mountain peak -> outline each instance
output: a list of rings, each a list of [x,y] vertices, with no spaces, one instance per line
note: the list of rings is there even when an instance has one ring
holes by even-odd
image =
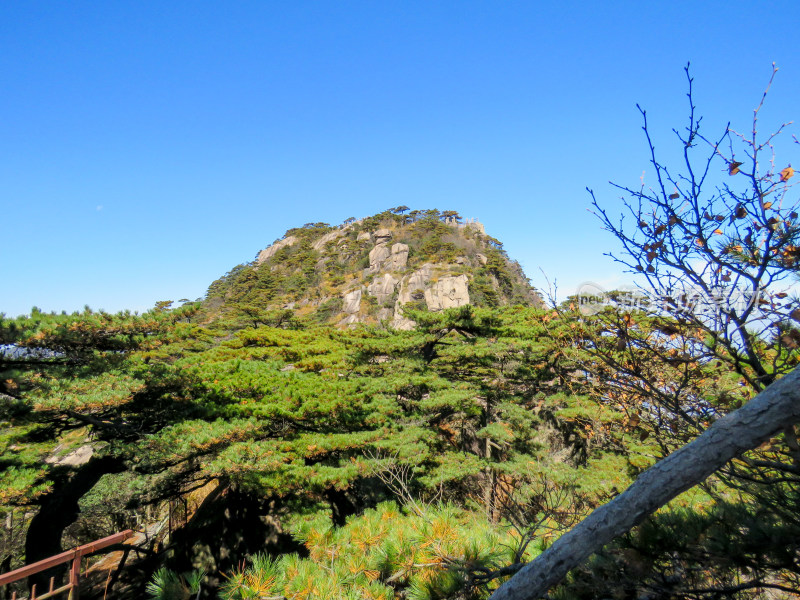
[[[310,223],[288,230],[283,237],[259,252],[252,263],[240,265],[210,286],[207,297],[209,301],[230,310],[292,310],[296,316],[344,326],[359,323],[384,323],[398,329],[409,329],[414,323],[404,315],[404,307],[433,311],[470,304],[481,306],[512,304],[538,305],[542,302],[535,289],[531,287],[519,264],[509,259],[499,241],[486,234],[484,225],[475,219],[463,220],[456,211],[418,210],[399,207],[362,219],[349,218],[336,227],[325,223]]]

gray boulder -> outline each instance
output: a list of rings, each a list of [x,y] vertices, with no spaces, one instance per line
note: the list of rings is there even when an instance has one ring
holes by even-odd
[[[381,277],[376,277],[368,287],[367,290],[369,294],[377,298],[379,304],[383,304],[387,301],[391,299],[394,294],[398,280],[388,273],[384,273]]]
[[[425,291],[425,298],[428,309],[432,311],[436,311],[460,306],[469,304],[470,300],[468,290],[468,277],[464,274],[452,277],[444,277],[433,283]]]
[[[384,262],[392,254],[386,244],[378,244],[369,252],[369,260],[370,262],[369,271],[374,273],[380,270]]]
[[[407,264],[409,252],[409,247],[405,244],[401,243],[397,243],[391,246],[391,254],[387,262],[384,266],[389,270],[394,271],[401,270],[405,268]]]
[[[373,237],[376,243],[385,243],[389,241],[392,237],[392,232],[388,229],[383,228],[375,231]]]
[[[362,295],[362,290],[360,287],[347,293],[343,297],[343,305],[342,310],[349,315],[353,315],[359,312]]]

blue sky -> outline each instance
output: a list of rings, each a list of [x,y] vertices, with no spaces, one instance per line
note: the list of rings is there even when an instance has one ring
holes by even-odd
[[[620,270],[603,254],[617,247],[589,211],[589,186],[613,213],[619,200],[608,180],[634,186],[649,167],[636,102],[647,109],[657,144],[668,152],[672,129],[686,123],[685,64],[691,60],[698,110],[706,116],[707,133],[719,132],[728,120],[745,131],[775,62],[780,69],[761,119],[764,130],[796,117],[800,87],[800,52],[797,48],[796,2],[775,1],[761,2],[201,2],[5,2],[0,5],[0,203],[3,233],[0,254],[0,313],[22,314],[35,305],[45,310],[145,310],[159,300],[202,297],[209,283],[281,236],[286,229],[312,221],[337,223],[403,204],[416,208],[452,209],[481,220],[540,288],[546,286],[540,268],[567,293],[581,281],[620,282]]]

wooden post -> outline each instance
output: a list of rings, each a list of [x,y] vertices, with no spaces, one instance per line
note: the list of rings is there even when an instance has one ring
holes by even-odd
[[[72,586],[67,600],[79,600],[79,584],[80,570],[82,558],[81,554],[78,554],[73,560],[69,575],[69,585]]]

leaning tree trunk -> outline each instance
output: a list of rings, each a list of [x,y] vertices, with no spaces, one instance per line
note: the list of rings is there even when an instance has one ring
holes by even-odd
[[[718,420],[693,441],[660,461],[640,475],[628,489],[608,503],[598,508],[533,561],[523,567],[491,596],[491,600],[534,600],[543,596],[547,590],[561,581],[571,569],[579,565],[610,541],[634,527],[656,510],[686,490],[701,482],[736,456],[759,445],[784,429],[800,421],[800,368],[796,368],[793,372],[774,383],[740,409]]]
[[[91,459],[55,486],[52,491],[40,498],[38,512],[32,519],[26,532],[25,551],[25,564],[31,564],[62,552],[62,537],[64,530],[78,518],[80,511],[78,501],[92,489],[104,474],[121,472],[124,464],[116,458],[104,457]],[[29,577],[29,585],[36,584],[41,591],[52,576],[60,579],[65,567],[57,567]]]

